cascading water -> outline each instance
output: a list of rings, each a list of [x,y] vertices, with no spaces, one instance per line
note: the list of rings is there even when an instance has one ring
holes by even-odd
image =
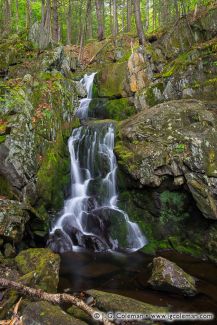
[[[96,251],[125,249],[133,251],[142,248],[146,243],[146,239],[142,234],[137,224],[130,221],[127,213],[118,208],[118,197],[116,185],[116,177],[117,165],[116,158],[113,151],[114,147],[114,126],[110,123],[93,123],[73,130],[72,135],[69,140],[68,144],[71,160],[71,197],[65,203],[63,212],[56,222],[51,232],[48,245],[54,250],[61,252],[69,250],[74,250],[79,247],[88,248],[92,249]],[[85,75],[81,82],[85,85],[88,94],[86,99],[81,100],[79,109],[77,111],[78,118],[85,119],[88,117],[88,108],[92,95],[92,87],[95,74],[89,76]]]

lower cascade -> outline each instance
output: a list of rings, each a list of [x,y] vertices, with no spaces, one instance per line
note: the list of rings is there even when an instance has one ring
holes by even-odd
[[[74,129],[68,143],[71,161],[71,193],[70,197],[65,203],[62,215],[58,218],[51,231],[48,246],[53,250],[59,252],[71,251],[80,248],[87,248],[95,251],[112,250],[118,250],[122,249],[131,251],[135,251],[143,247],[147,242],[136,223],[131,222],[126,212],[125,212],[118,207],[118,198],[116,178],[117,168],[118,168],[116,158],[113,151],[114,147],[115,129],[112,123],[91,123],[87,126],[84,126]],[[83,77],[82,82],[86,88],[88,96],[88,103],[90,102],[92,86],[95,74]],[[88,106],[83,99],[76,114],[81,118],[88,116]],[[83,105],[85,111],[82,115],[82,109]]]

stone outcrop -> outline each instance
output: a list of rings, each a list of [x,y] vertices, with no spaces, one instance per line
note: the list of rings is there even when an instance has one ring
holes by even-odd
[[[186,184],[196,202],[198,207],[206,218],[217,219],[217,200],[216,196],[217,180],[217,155],[215,142],[217,121],[215,112],[208,110],[203,103],[195,100],[184,100],[180,101],[173,101],[163,104],[158,105],[150,110],[143,111],[125,122],[123,122],[120,128],[120,140],[116,147],[116,152],[119,158],[121,164],[129,174],[143,186],[158,187],[168,178],[173,178],[174,185],[178,187]]]
[[[161,257],[153,258],[152,269],[152,274],[148,282],[154,289],[182,294],[188,296],[194,296],[197,291],[195,285],[195,279],[191,276],[185,272],[178,266],[174,263],[166,259]]]

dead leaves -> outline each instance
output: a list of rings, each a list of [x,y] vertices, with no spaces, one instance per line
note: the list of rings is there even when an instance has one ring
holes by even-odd
[[[22,316],[20,317],[18,314],[19,307],[22,300],[22,299],[21,297],[15,306],[13,310],[13,314],[11,319],[9,320],[4,320],[0,321],[0,325],[23,325]]]

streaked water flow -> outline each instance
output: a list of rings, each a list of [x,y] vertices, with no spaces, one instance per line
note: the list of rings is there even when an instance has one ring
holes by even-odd
[[[89,123],[89,125],[78,128],[73,131],[68,143],[71,160],[71,196],[65,203],[62,215],[57,220],[52,230],[49,242],[49,246],[53,249],[61,252],[75,250],[80,247],[93,249],[95,251],[124,249],[132,251],[136,251],[146,244],[146,240],[136,223],[130,221],[127,213],[118,208],[118,198],[116,178],[116,174],[118,166],[114,152],[115,129],[112,123]],[[88,94],[86,100],[91,100],[93,83],[95,74],[83,77],[82,82],[86,88]],[[88,106],[87,101],[81,100],[80,106],[77,112],[78,117],[83,119],[88,117]]]

